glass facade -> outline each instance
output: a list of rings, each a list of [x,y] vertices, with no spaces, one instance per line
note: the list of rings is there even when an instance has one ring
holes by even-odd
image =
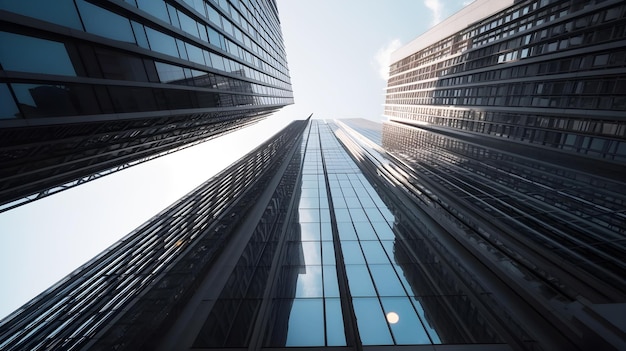
[[[2,73],[0,80],[0,140],[0,202],[5,203],[36,193],[41,196],[98,172],[110,173],[111,169],[182,148],[257,121],[293,101],[289,75],[276,4],[271,0],[219,1],[104,1],[64,0],[52,4],[48,1],[0,2],[0,69]]]
[[[585,350],[589,344],[608,350],[620,349],[619,312],[625,297],[621,250],[623,185],[537,162],[397,123],[378,124],[364,120],[310,121],[295,122],[256,150],[167,209],[0,323],[0,348],[8,350],[61,348],[134,350],[139,349],[177,350],[186,349],[275,350],[294,348],[346,350],[400,350],[404,348],[454,350]]]
[[[391,67],[386,96],[385,115],[392,119],[414,124],[434,126],[457,132],[488,136],[509,142],[523,143],[609,161],[626,162],[626,123],[622,117],[626,108],[626,52],[624,48],[626,37],[626,8],[622,1],[595,1],[527,0],[520,1],[474,23],[463,22],[464,12],[459,13],[456,20],[444,25],[459,28],[453,35],[438,37],[435,28],[425,35],[431,39],[426,45],[404,57],[396,57]],[[465,10],[479,9],[484,1],[477,1]]]

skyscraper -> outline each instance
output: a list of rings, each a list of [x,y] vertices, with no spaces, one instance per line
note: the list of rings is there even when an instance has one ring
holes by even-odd
[[[395,121],[439,131],[489,140],[500,140],[508,145],[531,146],[541,154],[545,150],[563,151],[558,155],[577,155],[578,159],[589,159],[603,163],[626,163],[626,122],[623,115],[626,110],[626,52],[623,47],[626,37],[626,9],[623,1],[499,0],[477,0],[392,54],[384,114]]]
[[[287,347],[304,347],[355,350],[402,349],[408,345],[415,349],[464,350],[585,350],[594,347],[607,350],[623,348],[626,339],[620,329],[620,303],[624,298],[623,280],[606,281],[606,275],[591,276],[597,272],[624,276],[615,270],[583,271],[599,258],[580,251],[576,257],[581,269],[575,269],[557,250],[549,255],[519,228],[503,227],[512,221],[527,222],[525,215],[492,211],[494,215],[477,223],[470,216],[484,209],[471,202],[491,202],[489,196],[463,196],[449,186],[430,181],[438,177],[457,181],[460,171],[444,169],[439,172],[420,169],[381,147],[381,124],[350,120],[329,122],[315,120],[294,122],[263,145],[168,208],[0,323],[0,349],[59,349],[175,350],[188,349],[277,349]],[[603,242],[605,248],[618,251],[623,242]],[[456,144],[460,149],[472,153],[475,147]],[[539,208],[533,215],[545,219]],[[459,167],[474,164],[461,160]]]
[[[38,1],[0,1],[0,204],[11,202],[15,204],[45,195],[240,128],[255,122],[293,101],[277,8],[274,0],[217,1],[175,0],[88,1],[84,0]]]
[[[542,311],[546,334],[539,330],[529,331],[542,347],[549,349],[590,349],[594,347],[621,349],[625,348],[626,282],[625,244],[626,156],[626,120],[624,116],[626,96],[626,30],[626,8],[623,1],[524,1],[478,0],[394,53],[387,88],[382,144],[385,152],[396,160],[392,176],[400,187],[413,194],[419,207],[446,228],[445,232],[483,261],[524,301],[498,307],[522,318],[529,310]]]

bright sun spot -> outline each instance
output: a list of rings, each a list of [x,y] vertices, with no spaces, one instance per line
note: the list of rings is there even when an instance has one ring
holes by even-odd
[[[388,312],[386,316],[388,322],[392,324],[394,324],[398,322],[399,320],[399,316],[397,313],[393,312]]]

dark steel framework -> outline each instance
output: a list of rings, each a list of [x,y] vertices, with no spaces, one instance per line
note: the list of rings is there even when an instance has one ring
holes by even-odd
[[[0,6],[0,102],[0,203],[5,210],[112,172],[255,123],[293,101],[276,5],[273,0],[225,1],[107,1],[63,0],[56,2],[3,2]]]

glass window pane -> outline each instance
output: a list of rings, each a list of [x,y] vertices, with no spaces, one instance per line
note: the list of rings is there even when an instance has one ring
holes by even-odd
[[[171,65],[166,63],[158,62],[154,62],[159,76],[160,81],[163,83],[180,84],[184,84],[185,77],[184,72],[182,67]]]
[[[391,240],[395,239],[395,235],[392,230],[387,223],[388,222],[373,222],[371,223],[374,228],[380,239],[381,240]]]
[[[331,241],[333,240],[332,233],[332,228],[329,222],[328,222],[321,223],[322,240],[325,241]],[[329,215],[329,214],[328,210],[321,210],[321,212]]]
[[[368,271],[366,265],[346,265],[347,276],[351,295],[354,296],[359,297],[366,296],[377,296],[376,292],[373,285]]]
[[[297,277],[296,290],[295,297],[323,297],[322,278],[322,271],[321,266],[293,266],[286,268],[283,268],[291,271],[292,276]]]
[[[326,313],[327,346],[346,346],[346,342],[343,321],[341,304],[339,298],[334,298],[330,299],[326,299],[325,303]]]
[[[363,222],[354,222],[354,226],[359,240],[378,240],[378,238],[375,233],[374,230],[369,222],[365,221]]]
[[[355,231],[352,223],[350,222],[338,222],[337,225],[338,229],[339,237],[341,241],[350,240],[357,240],[356,232]]]
[[[155,30],[149,27],[145,27],[146,32],[150,46],[151,50],[168,55],[178,57],[178,50],[176,45],[176,41],[171,37],[165,34]]]
[[[54,0],[56,1],[44,0],[14,1],[8,0],[0,2],[0,9],[1,9],[50,22],[80,30],[83,30],[78,14],[74,5],[73,0]]]
[[[126,18],[87,2],[83,0],[77,0],[76,3],[84,23],[86,31],[90,33],[106,37],[111,39],[134,43],[136,42],[131,27],[129,19]]]
[[[19,111],[12,96],[11,95],[9,90],[7,84],[0,84],[0,119],[10,118],[14,118],[19,117]]]
[[[72,62],[63,43],[46,40],[7,32],[0,32],[0,41],[2,45],[0,48],[0,63],[4,70],[61,75],[76,76]],[[46,60],[42,60],[42,53],[45,53]]]
[[[392,345],[393,343],[386,320],[378,300],[377,298],[354,298],[353,303],[359,332],[363,345]]]
[[[324,346],[324,329],[323,306],[322,299],[295,299],[291,308],[291,312],[289,316],[287,335],[285,346]]]
[[[335,265],[335,257],[334,246],[333,242],[329,241],[325,241],[323,242],[322,243],[322,263],[325,265]]]
[[[336,270],[336,266],[323,266],[322,269],[323,269],[324,289],[324,297],[339,297],[339,292],[337,278]]]
[[[379,241],[362,241],[361,244],[366,260],[368,264],[389,264],[390,262],[388,258]]]
[[[64,116],[71,116],[83,114],[94,114],[101,113],[92,88],[84,85],[62,85],[28,84],[11,84],[12,87],[26,117],[41,117]]]
[[[137,4],[139,8],[148,13],[164,21],[169,23],[169,18],[165,4],[163,0],[137,0]]]
[[[196,37],[199,37],[196,21],[191,18],[183,13],[179,11],[177,11],[180,22],[181,28],[184,31]]]
[[[363,257],[359,243],[356,241],[341,241],[341,245],[343,257],[345,264],[365,264],[365,261]]]
[[[303,254],[304,260],[306,265],[321,265],[321,249],[319,240],[314,242],[303,242],[299,243],[302,247]]]
[[[387,322],[390,325],[396,344],[431,344],[430,340],[420,321],[411,305],[410,300],[406,297],[388,298],[381,298]]]
[[[193,62],[197,63],[201,65],[205,65],[204,57],[201,49],[193,45],[186,43],[185,44],[189,60]]]
[[[401,284],[392,266],[388,265],[369,265],[370,270],[374,280],[379,296],[406,296],[406,293]]]
[[[300,223],[301,235],[301,240],[304,241],[318,241],[320,238],[320,223],[310,222],[308,223]]]

